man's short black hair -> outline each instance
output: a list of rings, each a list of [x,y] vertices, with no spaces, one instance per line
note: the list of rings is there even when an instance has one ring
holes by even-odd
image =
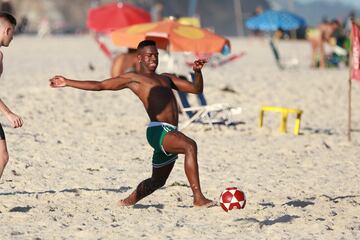
[[[137,50],[140,50],[147,46],[155,46],[156,48],[156,44],[155,41],[151,40],[144,40],[140,42],[137,47]]]
[[[6,20],[14,26],[16,26],[17,22],[14,16],[7,12],[2,12],[4,11],[0,12],[0,18],[4,18]]]

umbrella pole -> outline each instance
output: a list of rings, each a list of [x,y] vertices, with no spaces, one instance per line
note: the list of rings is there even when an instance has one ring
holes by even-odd
[[[236,21],[237,35],[243,36],[244,34],[244,29],[243,20],[242,11],[241,0],[233,0],[234,4],[235,17]]]
[[[351,118],[352,114],[351,107],[351,95],[352,85],[351,80],[352,82],[351,77],[351,73],[348,80],[349,85],[348,90],[348,132],[347,130],[348,134],[347,133],[348,137],[348,141],[351,141]]]
[[[351,119],[352,115],[351,102],[352,101],[351,97],[352,89],[352,80],[351,76],[352,64],[352,44],[352,37],[350,37],[350,43],[349,58],[348,62],[349,66],[349,70],[348,85],[348,127],[347,131],[348,141],[351,141]]]
[[[111,60],[113,57],[113,55],[109,49],[104,42],[100,39],[100,36],[97,32],[94,37],[96,42],[103,53]]]
[[[194,17],[196,14],[198,2],[198,0],[189,0],[188,15],[190,17]]]

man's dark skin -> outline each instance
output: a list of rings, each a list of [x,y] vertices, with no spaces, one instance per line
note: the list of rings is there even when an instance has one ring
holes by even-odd
[[[61,76],[56,76],[50,79],[50,86],[54,88],[63,87],[67,86],[80,89],[93,91],[110,90],[119,90],[128,88],[139,97],[143,104],[149,117],[151,122],[164,122],[176,126],[178,125],[178,105],[171,89],[191,93],[201,93],[203,90],[203,79],[201,70],[206,62],[205,60],[198,60],[194,61],[193,68],[195,75],[195,80],[192,82],[178,78],[170,74],[157,74],[155,71],[158,65],[158,51],[156,46],[146,46],[138,50],[138,58],[140,65],[140,71],[137,73],[127,73],[114,78],[101,81],[80,81],[67,79]],[[205,197],[201,191],[197,159],[197,147],[196,142],[179,131],[171,131],[165,137],[163,143],[163,147],[166,152],[172,153],[185,154],[185,172],[194,195],[193,202],[194,206],[209,206],[214,203]],[[134,192],[124,199],[119,201],[118,205],[125,206],[133,205],[137,202],[165,184],[166,180],[173,168],[174,162],[159,168],[153,168],[152,176],[139,184]]]

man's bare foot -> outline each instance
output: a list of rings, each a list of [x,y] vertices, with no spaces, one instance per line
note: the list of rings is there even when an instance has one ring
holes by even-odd
[[[118,201],[118,206],[130,206],[134,205],[137,201],[136,199],[136,195],[137,194],[133,193],[131,194],[126,198]]]
[[[194,206],[197,207],[206,208],[216,206],[217,204],[216,202],[205,198],[198,200],[194,200]]]

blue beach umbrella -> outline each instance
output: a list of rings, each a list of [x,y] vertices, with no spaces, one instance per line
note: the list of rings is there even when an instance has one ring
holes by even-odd
[[[307,24],[303,18],[292,13],[291,12],[283,11],[268,10],[261,14],[250,18],[245,22],[246,27],[252,30],[271,31],[277,31],[278,29],[287,30],[292,30],[301,27],[305,26]]]

